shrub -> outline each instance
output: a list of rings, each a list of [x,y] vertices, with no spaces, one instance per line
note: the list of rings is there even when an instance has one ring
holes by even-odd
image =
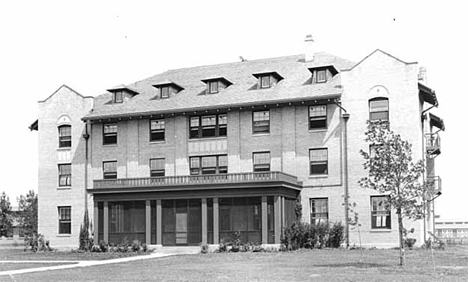
[[[199,251],[203,254],[205,254],[209,252],[209,246],[206,244],[201,244],[201,251]]]
[[[221,240],[221,243],[220,241],[219,246],[217,250],[215,251],[218,252],[227,252],[227,244],[223,241],[225,240]]]
[[[92,246],[90,251],[93,252],[101,252],[101,249],[99,245],[93,244],[93,246]]]
[[[239,252],[241,249],[241,233],[238,231],[237,231],[232,234],[232,246],[230,250],[232,252]]]
[[[131,250],[134,252],[138,252],[142,249],[141,242],[138,240],[134,240],[131,245]]]
[[[103,240],[102,239],[99,243],[100,251],[103,252],[107,252],[109,249],[109,245]]]
[[[284,236],[282,239],[283,246],[279,250],[296,250],[302,248],[308,248],[339,247],[343,241],[344,237],[344,228],[341,223],[334,223],[332,226],[328,223],[320,223],[316,225],[311,225],[307,223],[296,221],[284,230]]]
[[[52,251],[49,240],[45,240],[44,236],[41,234],[39,234],[34,233],[30,236],[26,236],[24,240],[24,247],[25,245],[24,251],[30,250],[34,252],[39,251]]]
[[[404,247],[411,249],[412,249],[415,244],[417,240],[414,238],[405,238],[404,241]]]
[[[142,247],[143,252],[147,252],[148,251],[148,247],[146,243],[144,243],[143,242]]]
[[[329,237],[327,247],[335,248],[339,248],[344,241],[344,226],[340,223],[342,222],[338,222],[334,224],[333,224],[329,232]]]

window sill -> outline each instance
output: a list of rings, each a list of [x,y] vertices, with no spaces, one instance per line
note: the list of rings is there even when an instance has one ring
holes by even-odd
[[[308,132],[311,133],[320,133],[325,132],[329,129],[325,128],[319,128],[315,129],[309,129]]]
[[[227,136],[221,136],[217,137],[210,137],[194,138],[189,138],[188,142],[195,142],[209,140],[218,140],[227,139]]]
[[[328,174],[318,174],[316,175],[309,175],[309,179],[323,178],[327,178],[328,176]]]
[[[370,232],[373,233],[391,233],[392,231],[392,229],[371,229]]]
[[[149,141],[149,144],[163,144],[167,142],[164,140],[159,140],[157,141]]]
[[[71,149],[71,147],[60,147],[62,148],[57,148],[57,151],[70,151]]]
[[[57,234],[57,237],[70,237],[73,235],[69,234]]]
[[[71,186],[60,186],[56,189],[59,190],[71,190]]]
[[[252,136],[257,137],[264,136],[268,136],[271,134],[269,133],[253,133]]]
[[[104,147],[117,147],[117,144],[103,144]]]

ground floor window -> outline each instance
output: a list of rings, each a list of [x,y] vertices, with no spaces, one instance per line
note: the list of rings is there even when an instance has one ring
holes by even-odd
[[[327,222],[328,220],[328,199],[326,198],[311,198],[310,201],[311,219],[311,223],[312,225],[316,225],[323,222]]]
[[[59,225],[59,234],[71,234],[71,207],[69,206],[64,206],[62,207],[58,207]]]
[[[389,201],[388,196],[371,196],[371,227],[375,229],[391,229],[391,218]]]

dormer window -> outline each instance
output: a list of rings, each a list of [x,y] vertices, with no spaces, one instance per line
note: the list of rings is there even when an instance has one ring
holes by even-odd
[[[160,91],[159,92],[157,98],[164,99],[170,98],[171,95],[176,94],[184,89],[180,86],[173,82],[168,80],[155,84],[152,86],[156,88]]]
[[[312,84],[321,83],[325,83],[339,72],[334,68],[335,67],[330,65],[330,66],[317,67],[313,68],[309,68],[310,73],[311,71],[311,76],[310,83]]]
[[[201,80],[206,84],[206,89],[205,94],[214,94],[218,93],[222,91],[232,84],[232,83],[225,78],[223,77],[218,76],[214,76],[209,78]]]
[[[113,88],[106,90],[113,94],[112,102],[115,103],[122,103],[127,100],[131,99],[134,95],[140,94],[137,91],[131,88],[124,85],[120,85]]]
[[[259,73],[253,74],[258,80],[258,85],[257,89],[266,89],[274,87],[277,83],[283,79],[282,75],[281,77],[277,72],[262,72],[264,73]]]

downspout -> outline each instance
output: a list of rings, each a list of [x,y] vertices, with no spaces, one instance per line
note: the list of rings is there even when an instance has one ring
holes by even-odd
[[[89,121],[88,119],[85,124],[85,131],[83,135],[83,137],[85,140],[85,164],[84,179],[85,181],[84,186],[85,190],[84,197],[84,203],[85,211],[89,210],[88,209],[87,193],[88,185],[88,176],[89,150],[88,146],[89,144],[89,138],[90,136],[88,131]]]
[[[349,188],[348,181],[349,183],[348,174],[348,156],[347,133],[347,123],[351,115],[340,105],[339,101],[335,100],[334,99],[334,103],[343,111],[342,116],[344,122],[342,130],[342,138],[343,142],[342,146],[343,150],[343,169],[342,173],[344,193],[344,204],[345,210],[344,208],[345,222],[345,239],[346,247],[349,248]]]

